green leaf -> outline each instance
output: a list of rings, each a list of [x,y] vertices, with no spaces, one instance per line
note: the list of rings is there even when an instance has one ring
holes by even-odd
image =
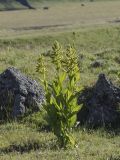
[[[69,121],[69,125],[71,129],[72,128],[76,122],[77,117],[75,116],[77,115],[74,115],[70,117],[68,121]]]
[[[75,107],[74,105],[74,109],[73,107],[72,112],[78,112],[81,108],[81,106],[80,105],[76,105]]]
[[[69,103],[75,99],[77,99],[77,97],[79,93],[77,91],[76,93],[71,95],[69,98],[68,103]]]
[[[60,83],[62,84],[64,80],[65,80],[67,75],[66,72],[62,72],[59,76]]]
[[[58,105],[57,101],[58,100],[53,97],[53,103],[56,109],[59,111],[61,110],[61,106],[59,105]]]

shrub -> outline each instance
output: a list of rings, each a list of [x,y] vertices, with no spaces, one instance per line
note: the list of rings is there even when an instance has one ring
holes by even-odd
[[[52,49],[51,59],[53,64],[54,64],[56,69],[56,73],[55,77],[51,83],[49,83],[46,79],[46,74],[47,70],[46,68],[44,56],[42,55],[39,57],[37,65],[37,72],[38,72],[43,75],[43,79],[41,79],[44,85],[45,93],[46,97],[46,101],[44,105],[45,110],[47,111],[48,117],[48,122],[51,126],[52,130],[57,137],[58,141],[60,147],[64,147],[65,148],[69,146],[76,146],[75,139],[72,134],[72,130],[76,122],[77,114],[81,107],[77,105],[77,100],[78,88],[77,83],[80,79],[80,78],[77,55],[76,51],[74,47],[70,45],[65,49],[62,49],[62,46],[56,41],[53,46]]]

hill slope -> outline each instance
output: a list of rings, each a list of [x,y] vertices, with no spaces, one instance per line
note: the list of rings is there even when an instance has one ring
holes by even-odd
[[[32,6],[28,0],[0,0],[0,10],[9,10],[24,9],[26,8],[33,9],[35,8],[33,7]]]

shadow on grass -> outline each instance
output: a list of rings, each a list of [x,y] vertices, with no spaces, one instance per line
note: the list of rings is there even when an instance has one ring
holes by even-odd
[[[39,26],[35,26],[27,27],[15,28],[11,28],[16,31],[20,31],[25,30],[25,31],[29,30],[27,31],[32,30],[39,30],[53,28],[64,27],[72,24],[56,24],[54,25],[45,25],[41,26],[43,25]]]
[[[33,141],[29,141],[23,144],[12,144],[7,147],[0,149],[0,154],[6,154],[14,152],[19,152],[20,154],[29,153],[31,151],[42,150],[42,151],[46,150],[47,147],[47,150],[57,150],[58,148],[56,141],[53,139],[53,140],[45,142]]]
[[[12,11],[17,11],[28,10],[28,8],[16,8],[12,7],[14,8],[6,8],[0,9],[0,12],[6,12],[9,11],[7,12]]]

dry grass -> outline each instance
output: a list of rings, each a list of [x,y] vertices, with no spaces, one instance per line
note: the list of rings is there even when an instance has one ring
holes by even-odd
[[[120,13],[120,8],[119,10],[120,2],[120,1],[110,1],[106,2],[92,2],[94,3],[87,2],[86,1],[85,6],[81,6],[81,2],[69,3],[68,2],[62,3],[58,3],[52,4],[54,3],[49,3],[48,6],[51,7],[47,10],[43,10],[42,6],[45,6],[42,4],[40,9],[34,10],[26,10],[12,11],[14,12],[8,11],[0,12],[0,37],[3,38],[10,36],[14,36],[18,35],[29,34],[34,33],[32,34],[37,34],[41,33],[44,34],[47,32],[51,32],[64,30],[66,29],[77,28],[81,26],[85,27],[86,26],[102,24],[106,24],[110,23],[110,21],[114,20],[119,19]]]

